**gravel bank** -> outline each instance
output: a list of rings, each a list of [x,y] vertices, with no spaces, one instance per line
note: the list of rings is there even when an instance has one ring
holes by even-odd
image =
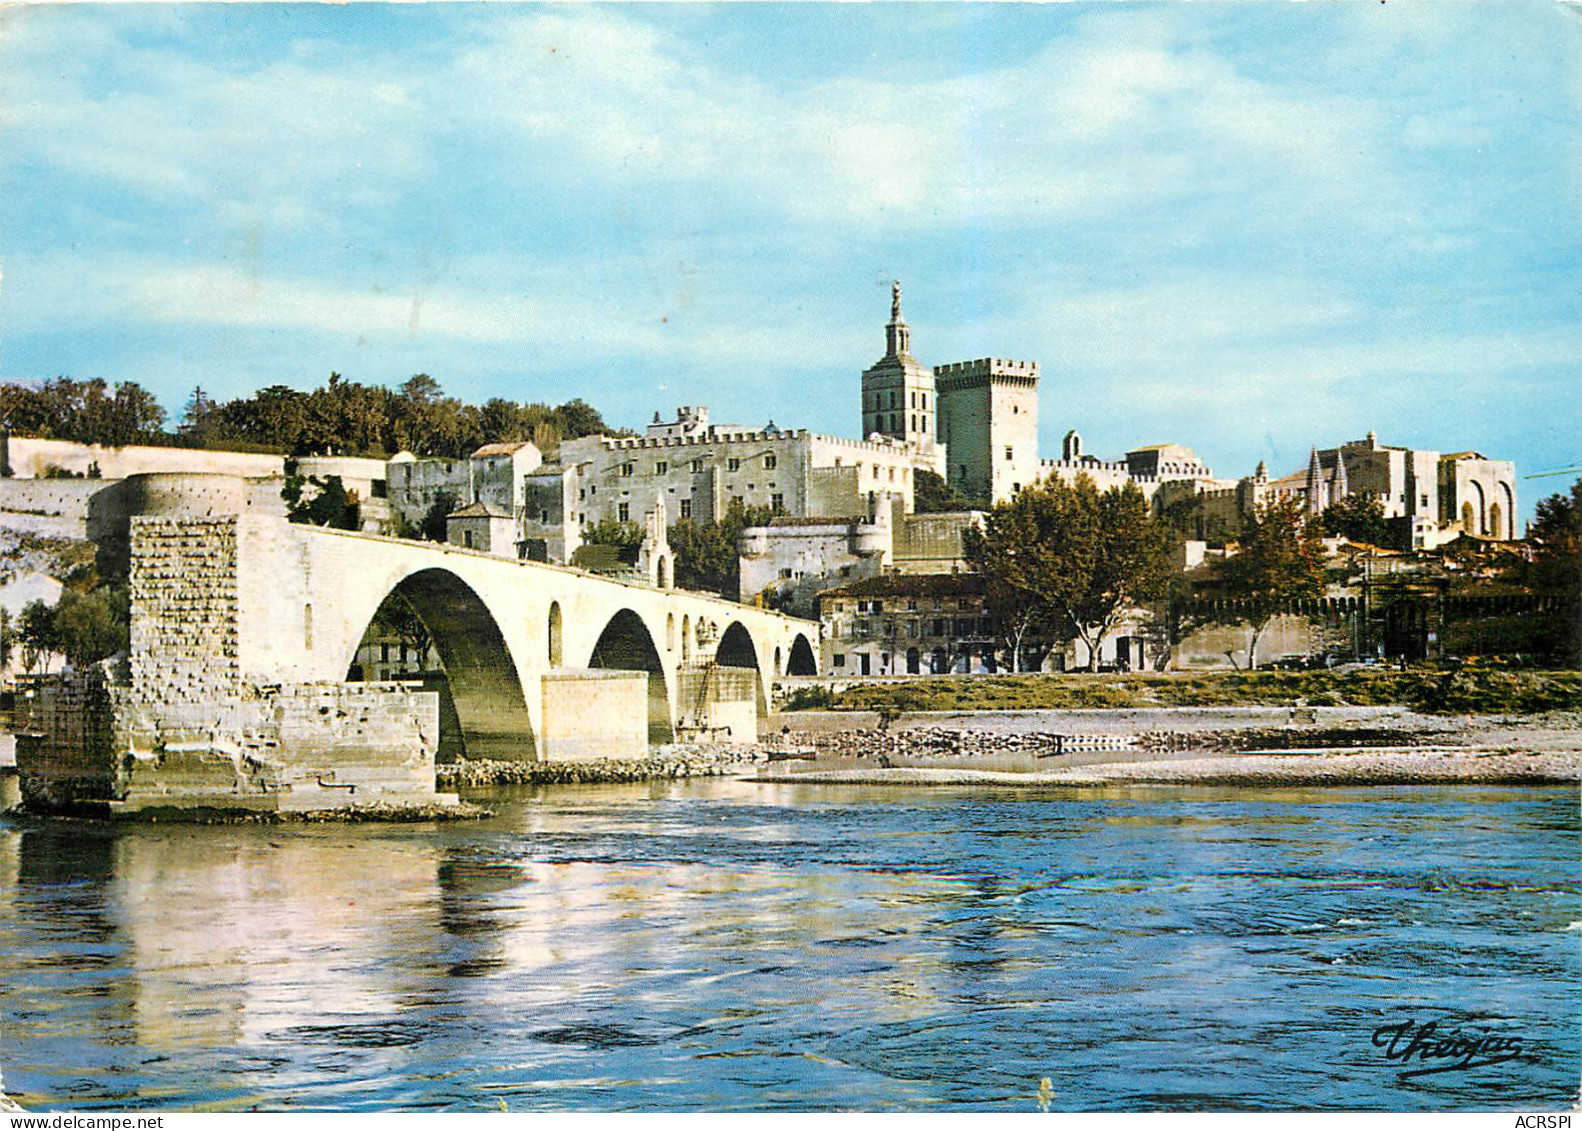
[[[508,785],[585,784],[618,783],[736,775],[750,770],[767,759],[765,753],[756,746],[680,744],[656,748],[648,758],[626,760],[602,759],[579,762],[516,762],[475,760],[437,765],[436,770],[437,787],[443,790]]]
[[[791,773],[771,771],[760,774],[758,780],[781,783],[1066,786],[1111,786],[1121,784],[1178,784],[1244,786],[1291,785],[1465,784],[1582,783],[1582,754],[1461,749],[1450,751],[1404,749],[1344,749],[1307,753],[1257,753],[1185,759],[1121,762],[1028,773],[975,769],[968,767],[860,767]]]

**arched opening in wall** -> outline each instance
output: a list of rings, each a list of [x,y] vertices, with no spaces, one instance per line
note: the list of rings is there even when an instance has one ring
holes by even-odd
[[[1488,534],[1488,516],[1487,501],[1481,484],[1475,480],[1471,480],[1470,485],[1474,499],[1476,527],[1468,527],[1468,532],[1484,534]]]
[[[669,556],[663,555],[658,559],[657,568],[657,583],[660,588],[665,589],[671,588],[671,565]]]
[[[906,669],[908,674],[920,674],[921,670],[921,655],[919,649],[915,647],[912,647],[907,650],[906,657]]]
[[[399,680],[439,694],[440,703],[439,760],[459,758],[520,761],[535,757],[536,743],[518,672],[493,615],[471,587],[450,571],[434,568],[411,574],[394,587],[376,611],[347,664],[348,680],[358,671],[365,680]]]
[[[665,648],[667,652],[675,650],[675,618],[673,614],[667,614],[666,623],[666,631]]]
[[[1513,493],[1509,484],[1504,482],[1499,482],[1497,490],[1498,495],[1502,502],[1501,512],[1504,519],[1504,524],[1502,529],[1495,532],[1494,536],[1507,539],[1513,539],[1517,537],[1515,530],[1516,512],[1514,502]]]
[[[691,624],[690,615],[684,614],[682,621],[681,639],[682,655],[683,662],[690,661],[692,654]]]
[[[1489,504],[1489,537],[1496,539],[1504,538],[1503,529],[1503,510],[1499,502]]]
[[[783,665],[783,656],[781,647],[777,645],[774,652],[774,674],[776,678],[780,677],[784,672]]]
[[[563,638],[563,617],[559,601],[553,601],[549,607],[547,627],[547,657],[550,668],[562,667],[564,651]]]
[[[942,647],[937,647],[932,651],[931,666],[933,674],[946,674],[949,670],[949,658],[946,649]]]
[[[648,742],[655,744],[672,742],[674,736],[663,666],[651,634],[640,616],[630,610],[624,609],[614,615],[600,635],[588,664],[592,668],[640,671],[648,672]]]
[[[794,676],[814,676],[818,674],[816,657],[806,635],[798,634],[791,645],[787,674]]]
[[[753,670],[761,675],[756,648],[748,631],[739,621],[735,621],[723,632],[715,652],[715,663],[720,666]],[[754,678],[756,708],[760,717],[767,713],[762,678]]]
[[[1462,505],[1461,512],[1461,519],[1463,530],[1468,533],[1475,533],[1475,516],[1474,509],[1471,503],[1467,502]]]

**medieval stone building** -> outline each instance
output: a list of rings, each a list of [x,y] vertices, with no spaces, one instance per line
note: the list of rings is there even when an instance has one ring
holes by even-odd
[[[1382,444],[1371,430],[1366,437],[1326,449],[1312,448],[1305,469],[1271,480],[1263,463],[1250,475],[1229,486],[1214,486],[1195,491],[1187,484],[1184,495],[1195,498],[1194,520],[1198,536],[1215,540],[1235,534],[1243,519],[1276,498],[1295,498],[1310,517],[1317,517],[1344,498],[1359,496],[1378,500],[1385,518],[1400,520],[1406,531],[1401,543],[1412,549],[1431,549],[1464,533],[1492,540],[1515,539],[1516,485],[1514,464],[1467,451],[1449,454]],[[1161,496],[1160,503],[1183,496],[1179,484]]]

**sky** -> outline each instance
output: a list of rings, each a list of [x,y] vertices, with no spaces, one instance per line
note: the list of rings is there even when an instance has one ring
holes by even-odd
[[[275,382],[309,389],[332,372],[391,387],[421,371],[466,400],[591,401],[612,423],[635,427],[682,404],[707,404],[716,419],[857,435],[860,372],[882,355],[891,279],[901,279],[914,352],[926,365],[989,356],[1039,361],[1042,454],[1053,458],[1068,428],[1105,459],[1145,443],[1183,442],[1224,476],[1300,470],[1309,450],[1376,432],[1385,443],[1514,459],[1520,475],[1582,463],[1582,9],[1562,4],[1346,4],[41,5],[0,7],[0,379],[92,378],[143,383],[177,416],[195,385],[224,400]],[[1522,513],[1570,479],[1519,479]]]

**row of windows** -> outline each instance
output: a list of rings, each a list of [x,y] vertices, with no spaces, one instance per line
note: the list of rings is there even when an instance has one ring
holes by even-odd
[[[636,473],[636,462],[629,461],[620,465],[619,472],[622,477],[633,477]],[[670,464],[666,461],[658,461],[654,464],[652,474],[657,475],[667,475],[670,470]],[[774,470],[777,465],[777,457],[773,454],[766,454],[761,457],[763,467],[767,470]],[[690,464],[690,471],[695,474],[700,474],[705,470],[707,462],[703,459],[693,459]],[[727,471],[739,471],[744,461],[737,457],[729,457],[726,461]]]
[[[907,421],[906,414],[892,414],[887,417],[883,414],[877,414],[873,417],[871,425],[866,430],[870,432],[876,431],[893,433],[901,429]],[[911,414],[910,419],[910,431],[927,433],[929,426],[929,419],[927,415]]]
[[[972,611],[977,607],[971,598],[962,597],[954,600],[947,598],[922,599],[912,598],[905,599],[905,608],[908,612],[931,609],[935,611],[947,610],[952,608],[962,611]],[[857,601],[855,607],[858,613],[879,613],[884,611],[884,602],[878,599]],[[838,612],[846,610],[846,601],[835,601],[834,610]],[[896,611],[901,603],[897,600],[891,610]]]
[[[926,637],[988,637],[994,634],[992,618],[987,617],[975,618],[915,618],[874,621],[855,619],[843,631],[836,634],[839,639],[864,640],[879,635],[894,637],[903,635],[911,640]]]
[[[884,391],[873,393],[871,405],[865,406],[874,410],[899,408],[897,390],[889,390],[887,395]],[[928,393],[916,390],[911,390],[908,407],[913,409],[924,410],[928,409]]]

